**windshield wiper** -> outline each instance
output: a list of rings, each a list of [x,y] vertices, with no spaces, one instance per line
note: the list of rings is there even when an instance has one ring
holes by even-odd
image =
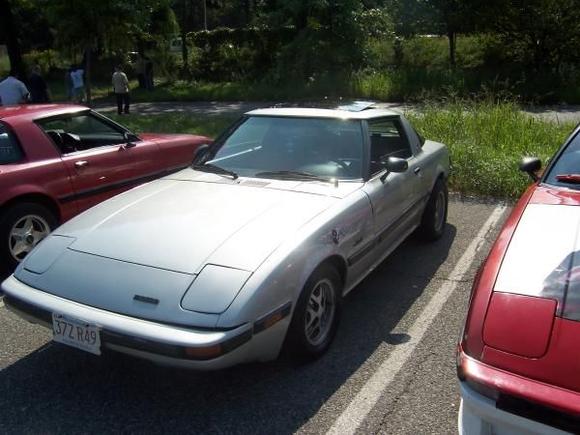
[[[556,180],[562,182],[572,184],[580,184],[580,174],[559,174],[561,175],[556,175]]]
[[[218,174],[231,176],[235,181],[238,177],[238,174],[234,172],[218,166],[210,163],[205,163],[203,164],[198,164],[192,165],[192,168],[196,170]]]
[[[276,178],[286,180],[307,180],[327,182],[337,184],[337,179],[333,179],[320,176],[308,172],[296,171],[281,170],[279,171],[269,171],[259,172],[254,175],[255,177],[266,178]]]

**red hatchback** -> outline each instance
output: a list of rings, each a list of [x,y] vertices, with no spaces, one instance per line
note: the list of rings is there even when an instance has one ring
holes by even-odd
[[[210,141],[207,137],[190,135],[148,134],[136,135],[117,123],[85,107],[68,105],[28,105],[20,106],[0,107],[0,264],[12,269],[30,250],[56,226],[90,207],[127,189],[185,167],[191,162],[195,149],[201,144]]]
[[[462,403],[459,418],[459,432],[465,434],[560,433],[564,431],[580,433],[580,128],[578,128],[558,152],[539,180],[535,176],[541,165],[538,159],[525,159],[520,168],[537,179],[517,203],[475,279],[465,327],[458,349],[458,371],[461,387]]]

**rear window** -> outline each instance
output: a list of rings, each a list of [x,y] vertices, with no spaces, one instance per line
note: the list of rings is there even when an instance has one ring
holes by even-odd
[[[23,158],[23,154],[15,138],[9,130],[4,125],[0,123],[0,165],[5,164],[9,164],[14,163],[19,161]]]

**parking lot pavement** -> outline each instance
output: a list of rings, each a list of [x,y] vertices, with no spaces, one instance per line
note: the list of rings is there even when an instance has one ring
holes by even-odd
[[[455,433],[459,398],[455,370],[455,345],[464,317],[472,279],[507,213],[502,205],[451,201],[445,237],[433,244],[425,244],[414,238],[409,239],[350,294],[345,299],[342,321],[336,341],[326,355],[311,364],[298,364],[287,356],[270,363],[246,365],[219,372],[202,373],[164,368],[120,355],[106,355],[101,358],[49,342],[50,333],[18,318],[4,308],[0,310],[0,433],[32,432],[55,433],[115,431],[120,432],[273,433]]]

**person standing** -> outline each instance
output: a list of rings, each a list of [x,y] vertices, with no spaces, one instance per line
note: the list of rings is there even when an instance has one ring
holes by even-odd
[[[129,98],[129,83],[128,79],[126,75],[122,70],[122,66],[116,66],[115,71],[112,76],[112,80],[113,90],[116,98],[117,106],[117,111],[120,116],[122,113],[129,114],[130,99]]]
[[[11,70],[8,77],[0,82],[0,105],[5,105],[3,106],[24,104],[28,100],[29,92],[25,84],[16,78],[16,71]]]
[[[32,73],[29,78],[30,100],[33,103],[47,103],[50,101],[48,89],[46,82],[43,78],[41,74],[41,69],[39,65],[34,65]]]
[[[85,91],[84,90],[84,69],[80,68],[81,67],[77,67],[70,73],[73,86],[73,95],[74,101],[81,104],[84,100]]]

